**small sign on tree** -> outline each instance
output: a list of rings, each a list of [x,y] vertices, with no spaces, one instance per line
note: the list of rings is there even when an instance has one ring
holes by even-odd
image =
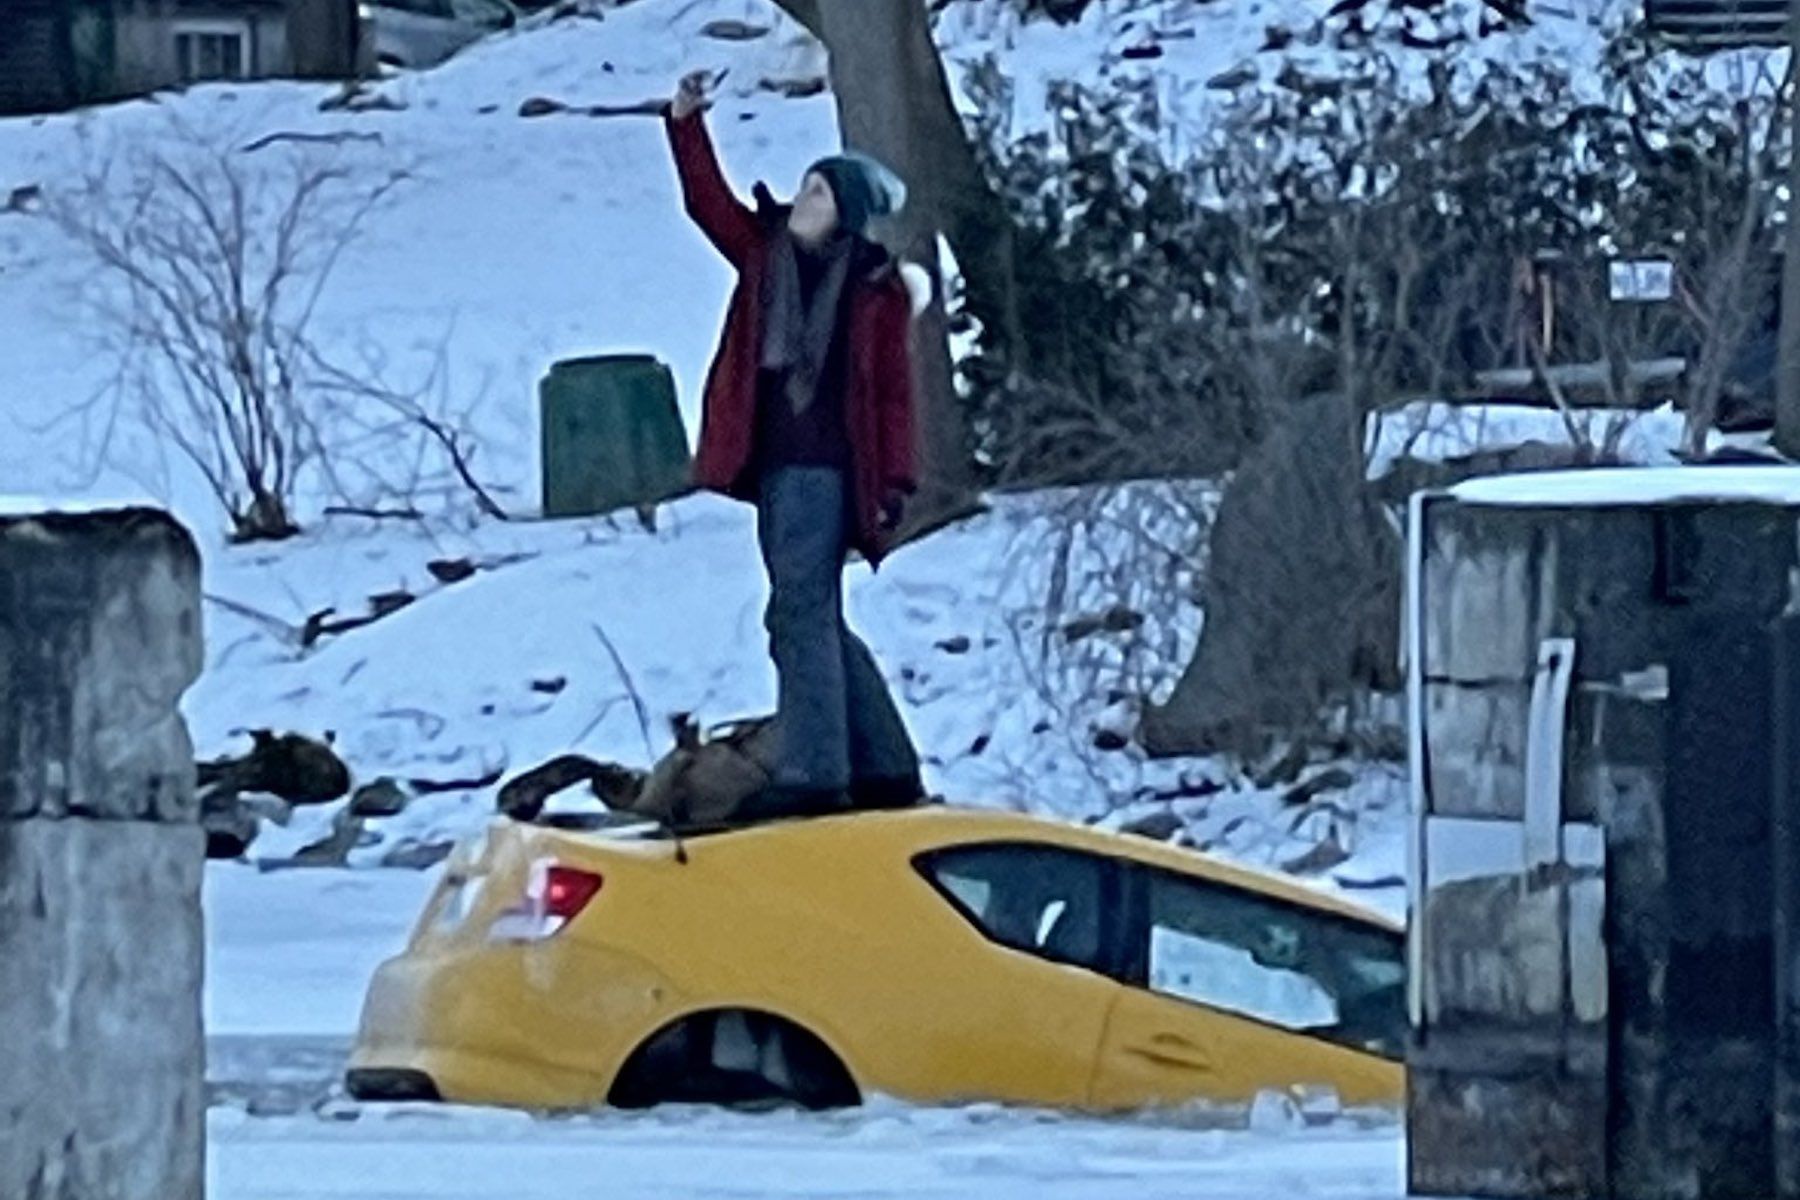
[[[1648,28],[1664,42],[1692,53],[1704,53],[1758,46],[1779,46],[1785,44],[1788,32],[1789,0],[1646,0],[1645,15]]]
[[[1667,260],[1617,260],[1610,263],[1610,298],[1616,302],[1654,303],[1668,301],[1673,296],[1674,278],[1674,264]]]

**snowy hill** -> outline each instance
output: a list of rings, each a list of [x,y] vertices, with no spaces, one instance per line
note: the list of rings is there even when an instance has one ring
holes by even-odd
[[[229,552],[209,567],[211,666],[186,705],[201,748],[230,748],[234,729],[267,722],[316,734],[330,730],[361,781],[386,774],[433,790],[400,817],[375,824],[381,838],[355,857],[373,863],[407,840],[434,841],[479,827],[491,811],[493,781],[571,749],[618,762],[643,763],[670,746],[667,716],[690,711],[709,722],[768,711],[774,699],[760,618],[764,594],[748,511],[723,500],[696,498],[666,507],[654,534],[629,521],[561,522],[450,533],[338,523],[289,546]],[[852,569],[849,611],[878,654],[926,757],[929,784],[960,802],[993,803],[1082,820],[1157,811],[1156,793],[1188,795],[1174,804],[1194,835],[1245,861],[1273,867],[1307,852],[1334,822],[1331,813],[1283,806],[1280,791],[1238,790],[1208,762],[1145,762],[1134,746],[1101,750],[1095,743],[1128,723],[1130,707],[1088,693],[1095,663],[1124,657],[1129,637],[1167,638],[1178,654],[1161,665],[1165,674],[1193,644],[1198,614],[1150,620],[1135,634],[1098,633],[1071,641],[1065,629],[1043,629],[1041,561],[1052,537],[1045,496],[1002,500],[990,514],[900,551],[878,575]],[[1334,875],[1360,882],[1397,874],[1403,791],[1397,774],[1370,767],[1336,823],[1353,858]],[[415,604],[374,624],[300,650],[294,638],[306,609],[360,611],[370,593],[401,588],[421,595]],[[323,833],[327,813],[302,812],[289,829],[266,831],[255,852],[278,856]],[[430,560],[465,556],[484,569],[463,583],[438,584],[426,570]]]
[[[55,189],[136,146],[192,130],[205,142],[237,146],[276,132],[357,137],[356,162],[407,167],[416,178],[379,211],[342,262],[320,307],[328,331],[350,354],[370,342],[406,377],[420,376],[447,339],[450,383],[461,403],[474,406],[484,477],[498,482],[514,503],[529,509],[536,495],[535,383],[553,360],[586,353],[637,350],[655,353],[674,367],[689,416],[729,285],[728,271],[682,215],[660,125],[655,119],[519,118],[520,102],[537,95],[583,102],[635,102],[667,96],[683,70],[726,60],[751,94],[726,101],[718,115],[727,165],[744,182],[763,175],[788,185],[834,136],[831,99],[787,100],[753,90],[756,79],[802,71],[780,32],[759,42],[727,45],[699,34],[709,19],[744,16],[745,4],[709,0],[695,5],[642,4],[604,10],[604,19],[569,19],[475,48],[435,71],[390,81],[380,90],[400,111],[320,112],[334,88],[302,84],[215,85],[67,116],[0,122],[0,193],[25,185]],[[183,469],[121,428],[112,467],[90,482],[88,454],[74,427],[42,428],[109,382],[86,302],[101,283],[47,224],[14,214],[0,217],[0,324],[11,352],[1,374],[9,436],[0,442],[0,489],[35,493],[151,491],[204,530],[217,525],[205,495]]]
[[[141,430],[84,405],[110,382],[91,307],[109,285],[31,211],[0,213],[0,491],[78,498],[146,494],[182,514],[206,545],[210,662],[187,707],[203,755],[233,749],[235,730],[260,726],[335,734],[360,781],[383,775],[445,787],[385,824],[356,860],[371,863],[405,840],[435,841],[477,827],[491,811],[493,780],[567,749],[638,764],[667,747],[667,717],[683,711],[716,721],[767,710],[774,696],[759,620],[763,591],[746,510],[704,497],[666,507],[653,533],[631,521],[475,523],[456,513],[425,526],[315,517],[326,497],[315,479],[302,499],[308,533],[283,545],[224,548],[220,518],[194,472]],[[689,428],[729,287],[729,271],[683,217],[659,122],[649,117],[520,116],[527,99],[627,105],[666,96],[681,73],[700,66],[730,70],[713,120],[728,171],[742,188],[760,177],[783,191],[836,139],[831,97],[787,98],[761,83],[819,75],[823,51],[764,0],[644,0],[560,20],[535,20],[432,71],[382,82],[371,111],[321,111],[336,89],[313,84],[214,85],[76,114],[0,122],[0,205],[15,187],[54,190],[129,150],[184,131],[239,148],[273,134],[340,139],[352,160],[414,176],[372,215],[321,299],[321,330],[345,355],[376,354],[399,376],[423,378],[443,351],[447,400],[468,415],[479,475],[512,511],[529,516],[537,502],[536,381],[557,358],[641,350],[672,364]],[[903,551],[878,577],[854,570],[850,612],[876,649],[928,758],[928,783],[960,801],[1014,805],[1077,819],[1120,820],[1173,803],[1195,841],[1259,866],[1281,866],[1318,845],[1332,827],[1351,859],[1315,878],[1369,882],[1398,874],[1403,788],[1392,769],[1368,767],[1335,805],[1289,805],[1202,762],[1150,763],[1106,735],[1130,728],[1134,704],[1165,694],[1200,629],[1198,610],[1145,611],[1141,629],[1071,638],[1057,625],[1119,600],[1096,585],[1118,548],[1105,534],[1074,545],[1077,586],[1054,619],[1045,614],[1058,547],[1053,495],[1003,499],[990,514]],[[991,54],[1015,77],[1015,131],[1043,121],[1043,86],[1054,77],[1153,79],[1177,130],[1202,128],[1213,107],[1272,81],[1282,57],[1265,49],[1273,26],[1295,35],[1286,55],[1328,71],[1330,50],[1310,37],[1323,8],[1306,0],[1100,0],[1076,26],[1020,20],[1008,4],[959,0],[940,13],[939,36],[954,74]],[[1609,4],[1549,12],[1526,32],[1472,44],[1470,54],[1593,54]],[[317,611],[361,612],[372,594],[404,588],[420,601],[370,626],[301,649],[295,632]],[[256,848],[281,854],[321,832],[330,814],[305,813]],[[438,584],[426,563],[463,556],[483,569],[463,583]],[[723,42],[703,30],[722,18],[769,27],[763,38]],[[1111,697],[1097,679],[1130,679],[1132,695]],[[1391,886],[1371,894],[1393,908],[1401,893]]]

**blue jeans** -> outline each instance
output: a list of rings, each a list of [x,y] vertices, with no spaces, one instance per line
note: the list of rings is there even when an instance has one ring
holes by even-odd
[[[778,679],[778,761],[774,781],[778,786],[801,789],[839,790],[856,780],[897,780],[918,775],[919,762],[899,712],[869,649],[847,626],[843,611],[842,573],[848,541],[849,501],[845,472],[835,467],[791,466],[773,469],[764,476],[758,499],[758,538],[771,589],[765,620]]]

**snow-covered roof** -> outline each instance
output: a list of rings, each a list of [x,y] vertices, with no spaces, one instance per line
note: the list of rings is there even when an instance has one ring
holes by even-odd
[[[0,519],[30,517],[48,514],[69,515],[89,515],[126,510],[160,507],[152,501],[143,499],[52,499],[27,495],[11,496],[0,493]]]
[[[1366,475],[1371,480],[1381,479],[1404,462],[1442,462],[1487,451],[1512,449],[1535,442],[1564,447],[1572,445],[1572,429],[1593,446],[1611,444],[1618,462],[1664,466],[1676,463],[1675,453],[1684,435],[1684,416],[1670,407],[1646,412],[1627,409],[1583,408],[1566,415],[1550,408],[1511,403],[1462,403],[1450,401],[1417,401],[1396,409],[1370,413],[1365,424]]]
[[[1449,494],[1460,502],[1477,505],[1543,507],[1651,506],[1690,502],[1741,503],[1800,506],[1800,466],[1767,465],[1595,468],[1483,477],[1453,487]]]

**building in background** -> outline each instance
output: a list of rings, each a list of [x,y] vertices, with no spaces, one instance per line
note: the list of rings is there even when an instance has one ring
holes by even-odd
[[[9,0],[0,7],[0,114],[50,112],[207,80],[279,77],[348,78],[356,71],[359,30],[357,0]]]

